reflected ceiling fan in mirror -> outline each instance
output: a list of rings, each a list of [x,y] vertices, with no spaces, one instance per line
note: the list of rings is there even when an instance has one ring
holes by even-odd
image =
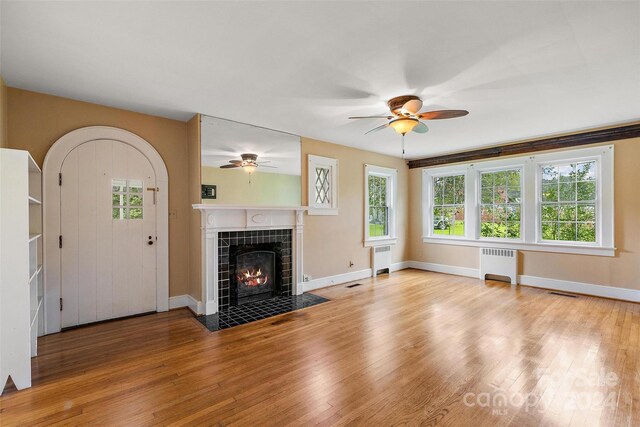
[[[406,133],[411,131],[422,134],[428,132],[428,127],[420,120],[435,120],[455,118],[465,116],[470,113],[466,110],[440,110],[420,112],[423,105],[422,101],[418,96],[412,95],[405,95],[390,99],[387,103],[390,110],[390,115],[363,116],[349,117],[349,119],[385,119],[389,121],[366,132],[365,135],[371,133],[379,131],[388,127],[392,127],[396,132],[402,135],[402,146],[404,156],[404,137]]]
[[[268,163],[270,161],[261,161],[259,164],[257,161],[258,155],[251,153],[245,153],[241,154],[241,160],[229,160],[229,164],[223,165],[219,167],[225,169],[236,168],[240,168],[249,174],[249,183],[251,183],[251,175],[258,167],[269,168],[275,168],[277,167],[265,165],[264,163]]]

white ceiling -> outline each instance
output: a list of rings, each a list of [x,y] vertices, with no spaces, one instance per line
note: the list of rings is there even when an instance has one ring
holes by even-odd
[[[319,139],[399,156],[400,137],[390,129],[364,137],[363,132],[380,124],[377,120],[348,121],[347,116],[385,113],[385,100],[401,94],[418,94],[428,108],[469,109],[469,117],[429,123],[430,133],[407,135],[407,157],[412,158],[457,151],[537,136],[635,120],[640,117],[640,2],[527,2],[521,1],[499,2],[255,2],[5,2],[1,4],[1,72],[7,84],[11,86],[184,120],[196,112],[241,121]]]

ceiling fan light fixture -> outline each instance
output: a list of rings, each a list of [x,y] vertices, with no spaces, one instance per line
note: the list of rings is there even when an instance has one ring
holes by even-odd
[[[397,133],[401,134],[405,134],[409,132],[419,124],[419,120],[412,118],[397,118],[399,119],[392,120],[389,124]]]
[[[256,165],[254,164],[247,164],[242,166],[243,170],[249,174],[252,174],[256,169]]]

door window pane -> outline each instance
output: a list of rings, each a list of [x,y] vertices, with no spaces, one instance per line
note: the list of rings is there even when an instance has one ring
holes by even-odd
[[[112,179],[112,219],[116,220],[135,219],[143,219],[143,182],[140,180],[134,180]]]

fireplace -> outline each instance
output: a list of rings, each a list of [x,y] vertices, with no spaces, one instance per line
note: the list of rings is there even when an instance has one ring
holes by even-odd
[[[292,234],[290,229],[277,229],[275,230],[266,230],[223,232],[218,233],[218,244],[219,254],[218,259],[219,309],[224,310],[230,307],[276,296],[292,296]]]
[[[203,299],[194,310],[208,315],[230,309],[232,292],[231,283],[236,270],[230,268],[231,246],[246,244],[280,243],[282,247],[282,273],[278,279],[280,296],[302,295],[303,291],[303,217],[307,207],[254,207],[198,204],[192,206],[200,212],[201,224],[201,253],[203,268],[201,272],[203,291]],[[276,260],[276,270],[278,265]]]
[[[270,298],[281,295],[282,281],[282,243],[261,243],[259,244],[250,244],[230,245],[229,253],[230,288],[231,292],[230,305],[235,306],[247,303]]]

